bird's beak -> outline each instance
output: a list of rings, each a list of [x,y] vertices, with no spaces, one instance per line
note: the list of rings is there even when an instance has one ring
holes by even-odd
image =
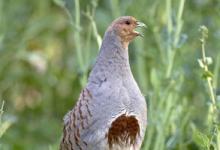
[[[142,27],[147,28],[147,26],[143,23],[139,21],[137,21],[137,27]]]
[[[136,28],[141,27],[147,28],[147,26],[143,23],[139,21],[137,21],[136,24]],[[145,36],[141,33],[136,31],[137,35],[143,37]]]

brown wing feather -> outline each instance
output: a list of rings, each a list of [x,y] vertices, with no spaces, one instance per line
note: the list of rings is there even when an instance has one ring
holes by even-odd
[[[86,142],[81,140],[81,133],[83,129],[87,128],[88,124],[88,120],[92,117],[92,114],[89,109],[89,104],[92,98],[92,96],[89,90],[85,88],[81,93],[78,101],[75,107],[69,112],[68,112],[64,118],[63,138],[62,139],[60,146],[60,150],[80,150],[85,149],[83,148],[87,146],[87,143]]]

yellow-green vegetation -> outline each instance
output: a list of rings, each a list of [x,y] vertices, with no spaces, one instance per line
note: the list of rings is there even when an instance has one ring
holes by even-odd
[[[142,150],[220,150],[220,81],[219,77],[220,69],[220,0],[105,0],[6,0],[0,0],[0,150],[54,150],[58,148],[62,132],[62,119],[65,113],[72,108],[78,98],[80,91],[86,82],[88,74],[94,63],[105,30],[112,20],[122,15],[132,15],[148,25],[148,29],[144,31],[144,38],[137,38],[130,46],[130,63],[135,77],[148,103],[148,125],[145,139]]]

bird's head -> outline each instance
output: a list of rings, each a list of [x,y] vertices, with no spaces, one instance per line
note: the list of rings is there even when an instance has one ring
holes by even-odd
[[[142,34],[134,30],[138,27],[146,27],[146,25],[145,24],[141,22],[136,20],[134,17],[130,16],[122,16],[124,17],[120,17],[113,21],[108,30],[111,31],[115,32],[113,33],[120,37],[120,39],[123,45],[127,47],[130,41],[131,42],[135,37],[139,36],[143,36]]]

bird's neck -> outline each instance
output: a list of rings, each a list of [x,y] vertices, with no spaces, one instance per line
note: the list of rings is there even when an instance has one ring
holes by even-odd
[[[121,77],[131,74],[129,62],[128,47],[124,47],[124,46],[119,37],[115,36],[114,33],[109,32],[111,33],[106,33],[104,37],[96,63],[90,75],[91,76],[96,76],[98,75],[97,72],[103,72],[104,74],[108,74],[113,77],[115,76],[120,77],[118,76],[123,76]]]
[[[114,59],[122,63],[127,63],[129,61],[128,50],[128,43],[126,42],[122,42],[122,41],[120,37],[115,35],[114,32],[107,32],[104,37],[103,40],[103,42],[101,46],[100,51],[99,57],[106,59],[105,60]]]

